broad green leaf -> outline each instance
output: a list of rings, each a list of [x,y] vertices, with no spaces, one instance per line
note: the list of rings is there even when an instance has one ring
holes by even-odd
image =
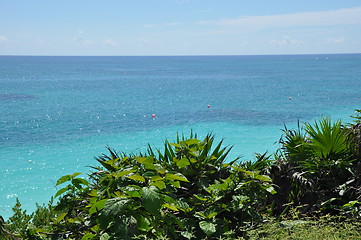
[[[206,209],[205,211],[197,212],[194,214],[197,216],[201,219],[207,219],[209,220],[215,217],[218,213],[215,209],[211,207],[211,208]]]
[[[67,214],[68,213],[61,213],[63,214],[59,214],[56,219],[56,222],[59,223],[62,221]]]
[[[135,160],[140,163],[143,164],[153,164],[154,162],[154,158],[152,157],[136,157]]]
[[[195,138],[191,138],[191,139],[186,140],[186,144],[189,146],[196,144],[197,144],[201,141],[200,140]]]
[[[154,176],[149,179],[149,180],[153,182],[154,181],[162,181],[165,179],[163,177],[159,176]]]
[[[148,170],[156,170],[157,169],[157,165],[156,165],[153,163],[147,163],[149,164],[144,164],[144,168]]]
[[[179,209],[173,204],[166,203],[162,205],[162,206],[174,211],[179,211]]]
[[[156,189],[158,189],[153,186],[149,186],[151,187],[143,187],[142,190],[142,195],[143,205],[146,210],[150,213],[157,216],[159,215],[159,211],[161,207],[162,203],[162,202],[159,195],[156,190]]]
[[[70,175],[64,175],[66,176],[62,176],[62,177],[57,180],[59,181],[57,181],[55,186],[57,186],[68,181],[72,179],[72,176]]]
[[[71,175],[66,175],[61,177],[61,179],[60,177],[56,183],[56,187],[57,186],[61,184],[64,183],[73,179],[77,176],[81,174],[82,173],[75,173]]]
[[[211,219],[215,217],[217,214],[218,216],[218,211],[217,213],[216,209],[217,208],[211,207],[209,208],[208,208],[203,212],[206,216],[206,218]]]
[[[214,189],[222,191],[226,191],[228,188],[228,184],[224,182],[222,183],[220,183],[214,184],[208,187],[208,189]]]
[[[188,159],[184,158],[180,159],[179,161],[177,161],[176,165],[180,168],[186,167],[186,166],[190,165],[190,163]]]
[[[154,182],[149,185],[154,186],[155,186],[159,189],[161,190],[165,188],[166,186],[164,182],[162,181],[157,181],[155,182]]]
[[[82,178],[76,178],[72,180],[72,184],[75,185],[83,185],[88,186],[89,184],[90,183],[86,180]]]
[[[142,176],[148,179],[153,177],[156,176],[157,176],[155,172],[153,171],[147,171],[143,173]]]
[[[91,205],[90,209],[89,210],[89,214],[91,215],[103,209],[106,203],[107,199],[103,199],[103,200],[98,201]]]
[[[114,230],[116,231],[110,231],[117,237],[115,238],[111,238],[114,239],[131,239],[130,236],[132,229],[137,227],[137,221],[135,217],[133,216],[126,215],[122,215],[117,219],[118,220],[113,222]]]
[[[186,213],[188,213],[192,211],[194,209],[192,208],[188,205],[189,204],[183,201],[176,201],[176,203],[174,205],[180,210]]]
[[[166,173],[166,169],[162,167],[162,166],[157,164],[156,167],[156,171],[160,174],[165,174]]]
[[[181,188],[179,187],[181,186],[179,181],[174,181],[170,182],[170,184],[177,188]]]
[[[81,173],[77,172],[75,174],[74,172],[71,176],[71,178],[74,178],[78,176],[79,175],[81,175]]]
[[[140,198],[141,196],[139,192],[140,191],[126,191],[127,194],[131,197],[133,197]]]
[[[180,173],[173,174],[169,173],[167,173],[165,177],[165,179],[169,180],[178,181],[189,182],[187,178],[183,175]]]
[[[137,170],[131,169],[130,170],[126,170],[122,171],[116,173],[115,176],[117,178],[121,178],[119,177],[125,176],[129,174],[133,173]]]
[[[95,235],[91,233],[88,233],[82,237],[81,240],[87,240],[92,239],[97,235]]]
[[[56,198],[60,195],[64,193],[69,190],[69,186],[66,187],[61,189],[55,194],[54,198]]]
[[[253,179],[255,178],[256,173],[252,171],[248,171],[243,169],[241,169],[243,172]]]
[[[272,181],[270,177],[265,175],[256,174],[254,178],[258,180],[260,180],[266,182],[271,182]]]
[[[117,191],[115,192],[114,193],[115,197],[122,198],[122,197],[126,197],[126,196],[123,192]]]
[[[89,196],[96,197],[98,196],[98,191],[94,189],[92,190],[88,193]]]
[[[142,215],[141,216],[140,214],[136,216],[138,227],[139,230],[142,231],[147,232],[151,230],[153,228],[150,225],[150,221]]]
[[[107,216],[117,216],[121,215],[123,211],[127,208],[127,204],[128,204],[130,200],[129,199],[119,198],[114,198],[106,200],[105,205],[102,211],[102,215]]]
[[[215,233],[216,231],[216,225],[212,223],[205,221],[200,221],[199,224],[200,228],[202,229],[204,233],[209,236]]]
[[[173,198],[167,195],[162,195],[162,197],[164,201],[164,202],[169,203],[175,204],[177,201]]]
[[[145,178],[137,174],[133,174],[133,175],[127,177],[127,178],[138,181],[145,182]]]

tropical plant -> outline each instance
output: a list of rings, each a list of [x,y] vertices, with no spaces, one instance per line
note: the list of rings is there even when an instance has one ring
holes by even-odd
[[[234,160],[227,163],[226,158],[231,148],[222,147],[222,141],[214,146],[214,135],[208,135],[201,141],[192,134],[190,138],[178,137],[175,143],[165,142],[164,151],[149,148],[147,154],[129,155],[117,152],[108,148],[109,153],[96,158],[101,166],[93,167],[88,180],[79,177],[79,173],[63,176],[57,181],[56,186],[64,186],[55,194],[55,198],[60,200],[53,206],[49,205],[47,210],[41,209],[34,214],[28,222],[23,222],[26,229],[23,235],[35,239],[128,239],[136,238],[141,239],[211,239],[223,236],[233,237],[242,234],[243,230],[259,222],[262,218],[261,212],[265,205],[268,194],[275,194],[269,177],[260,173],[260,170],[248,170]],[[40,219],[46,219],[47,225],[43,226]]]
[[[239,162],[239,158],[229,160],[228,155],[232,147],[223,147],[223,140],[216,144],[214,136],[210,134],[200,141],[195,134],[191,133],[190,137],[178,136],[175,142],[166,141],[162,150],[149,147],[145,153],[133,154],[119,153],[109,148],[107,153],[95,158],[100,165],[92,168],[85,178],[79,173],[65,175],[56,182],[56,187],[60,188],[47,205],[37,205],[37,210],[30,214],[23,210],[19,201],[13,206],[14,215],[7,221],[0,220],[0,239],[79,239],[83,240],[108,239],[240,239],[249,237],[248,230],[253,229],[260,223],[264,215],[268,217],[271,212],[281,219],[286,216],[295,219],[299,214],[318,215],[332,213],[342,217],[357,219],[361,218],[361,117],[356,117],[354,123],[345,126],[339,121],[332,122],[328,117],[312,123],[298,124],[298,129],[288,129],[286,125],[279,143],[281,147],[274,155],[256,154],[256,160]]]
[[[327,209],[320,206],[327,206],[333,198],[339,207],[351,200],[355,200],[355,191],[350,191],[350,187],[354,184],[356,177],[355,150],[353,142],[354,140],[349,133],[349,129],[343,126],[341,121],[332,122],[330,118],[324,118],[311,124],[306,122],[303,127],[298,126],[298,130],[289,130],[285,127],[284,134],[281,138],[280,142],[282,146],[270,173],[277,188],[278,194],[275,195],[278,201],[276,212],[280,213],[285,208],[281,205],[292,203],[296,205],[303,205],[303,211],[308,212],[313,212],[320,209]]]

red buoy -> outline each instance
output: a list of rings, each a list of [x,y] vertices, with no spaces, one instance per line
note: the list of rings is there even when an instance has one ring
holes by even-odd
[[[206,106],[209,108],[212,106],[208,105]]]
[[[153,119],[154,118],[157,116],[154,114],[151,115]]]

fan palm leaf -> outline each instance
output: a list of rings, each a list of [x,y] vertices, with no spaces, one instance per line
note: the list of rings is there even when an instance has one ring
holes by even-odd
[[[306,144],[312,149],[312,151],[315,157],[326,159],[331,159],[336,160],[340,158],[345,157],[347,153],[349,153],[350,148],[348,139],[345,131],[340,120],[332,123],[331,119],[327,117],[315,122],[313,125],[308,123],[305,124],[307,135],[308,133],[307,139],[310,141]]]

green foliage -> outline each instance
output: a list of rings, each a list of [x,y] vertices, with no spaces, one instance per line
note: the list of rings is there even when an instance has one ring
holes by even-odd
[[[283,130],[283,134],[279,142],[280,142],[281,146],[280,150],[285,156],[285,157],[289,163],[297,163],[301,161],[310,157],[312,150],[311,152],[310,146],[306,144],[307,142],[306,132],[304,131],[304,127],[301,127],[299,121],[298,123],[298,128],[296,129],[288,129],[285,125],[285,129]]]
[[[345,159],[349,156],[350,152],[350,147],[345,130],[342,127],[341,121],[336,121],[333,125],[330,118],[322,118],[319,122],[315,121],[314,125],[307,123],[305,124],[306,128],[306,131],[309,136],[306,138],[309,140],[308,144],[315,158],[331,159],[336,160],[341,158]]]
[[[342,125],[340,121],[332,122],[330,118],[324,118],[311,124],[306,122],[303,127],[298,126],[298,130],[289,130],[286,128],[280,142],[282,146],[270,173],[274,183],[278,186],[277,190],[279,193],[275,195],[275,212],[282,212],[287,204],[302,205],[302,211],[310,213],[319,210],[326,212],[335,211],[341,211],[341,206],[360,197],[360,179],[359,174],[361,170],[360,166],[360,161],[355,150],[355,134],[351,134],[349,130],[354,128],[353,124],[347,128]],[[331,204],[331,199],[334,199]]]
[[[34,239],[128,239],[136,238],[151,239],[207,239],[220,237],[227,233],[229,236],[242,233],[242,229],[252,226],[261,220],[261,210],[265,207],[267,194],[274,193],[270,177],[261,174],[259,170],[246,169],[240,164],[236,163],[237,159],[228,163],[224,162],[231,148],[222,147],[222,141],[214,146],[214,139],[213,135],[208,135],[202,140],[197,140],[192,133],[190,138],[178,137],[175,143],[166,142],[163,152],[149,148],[147,154],[131,155],[119,154],[109,148],[109,155],[104,154],[96,159],[102,167],[92,167],[93,171],[89,175],[89,181],[79,177],[79,173],[63,176],[57,181],[56,186],[64,186],[54,195],[58,200],[54,207],[49,205],[47,209],[41,208],[32,216],[21,214],[25,219],[12,219],[27,228],[32,224],[34,231],[22,230]],[[47,222],[46,227],[39,219]]]
[[[243,238],[238,238],[241,239],[258,240],[262,239],[267,240],[285,239],[304,240],[316,240],[325,239],[342,240],[346,239],[351,240],[356,240],[361,239],[361,222],[356,220],[347,218],[343,219],[333,218],[328,216],[317,219],[297,219],[277,221],[278,220],[272,220],[251,230],[247,231],[247,235]]]
[[[361,125],[360,118],[356,117],[355,123],[345,126],[339,121],[333,122],[328,118],[298,126],[297,130],[285,128],[280,141],[281,147],[274,155],[256,154],[256,160],[239,162],[238,158],[230,161],[227,157],[232,147],[222,147],[223,142],[215,143],[214,136],[209,134],[202,140],[192,133],[189,138],[177,136],[175,142],[165,142],[163,150],[155,149],[149,146],[145,153],[127,155],[108,148],[109,153],[95,158],[100,165],[92,168],[86,177],[80,177],[80,173],[65,175],[56,182],[57,192],[47,205],[37,206],[37,210],[30,215],[21,209],[19,200],[13,209],[14,215],[6,222],[0,220],[0,236],[4,239],[80,239],[84,240],[113,239],[231,239],[273,238],[266,229],[262,236],[251,230],[257,228],[265,216],[277,215],[280,219],[285,217],[296,219],[303,214],[317,216],[328,214],[333,214],[357,220],[361,218]],[[304,224],[303,220],[278,222],[276,232],[287,238],[286,233],[291,234],[293,230]],[[312,236],[304,235],[305,240]]]

